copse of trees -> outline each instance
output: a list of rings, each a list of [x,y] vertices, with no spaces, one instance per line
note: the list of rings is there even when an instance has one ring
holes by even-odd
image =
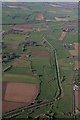
[[[2,62],[6,63],[18,57],[20,57],[18,54],[14,53],[4,53],[2,56]]]

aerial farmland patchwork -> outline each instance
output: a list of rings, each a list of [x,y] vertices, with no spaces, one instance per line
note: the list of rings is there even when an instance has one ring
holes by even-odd
[[[78,3],[62,3],[64,2],[56,3],[43,2],[39,3],[35,2],[34,3],[28,2],[3,2],[2,5],[2,108],[3,118],[13,119],[18,118],[27,118],[27,120],[35,119],[36,120],[42,118],[50,119],[52,120],[58,118],[77,118],[80,114],[80,77],[79,73],[80,69],[80,52],[79,54],[80,47],[80,43],[78,35],[79,31],[80,24],[78,24]]]

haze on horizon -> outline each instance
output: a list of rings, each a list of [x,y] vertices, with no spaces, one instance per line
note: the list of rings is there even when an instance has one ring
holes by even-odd
[[[80,0],[0,0],[2,2],[78,2]]]

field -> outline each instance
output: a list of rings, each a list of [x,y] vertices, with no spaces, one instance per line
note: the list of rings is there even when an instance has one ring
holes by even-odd
[[[21,107],[26,105],[26,103],[23,103],[11,101],[6,101],[5,98],[6,90],[7,86],[9,83],[8,82],[4,82],[2,85],[2,93],[3,91],[2,98],[3,102],[2,103],[2,110],[3,114],[5,112],[7,112],[13,109]],[[11,90],[10,89],[10,91],[11,91]]]
[[[42,50],[38,51],[40,50],[34,50],[36,51],[32,51],[32,55],[40,55],[38,56],[43,55],[44,56],[49,55],[49,52],[46,50]]]
[[[72,55],[70,56],[79,56],[80,54],[79,52],[80,48],[80,44],[79,43],[75,43],[74,41],[74,49],[76,50],[71,50],[68,52]]]
[[[44,20],[44,16],[41,14],[39,14],[35,16],[35,19],[38,20]]]
[[[67,32],[62,32],[61,36],[60,36],[59,40],[62,41],[65,39],[66,33]]]
[[[75,72],[74,68],[79,68],[76,62],[78,58],[78,50],[79,46],[77,32],[78,34],[78,29],[77,18],[78,14],[77,7],[77,3],[66,3],[68,4],[62,3],[40,3],[18,3],[7,3],[3,2],[2,15],[3,13],[2,20],[2,24],[3,38],[2,42],[3,46],[2,59],[2,68],[3,74],[2,72],[3,92],[3,102],[2,106],[3,112],[3,118],[27,118],[29,117],[34,118],[40,115],[45,115],[49,116],[53,114],[55,118],[73,118],[73,97],[72,90],[74,79],[74,72]]]
[[[29,25],[22,24],[24,25],[17,25],[13,26],[13,28],[11,29],[18,31],[28,32],[32,32],[33,30],[33,29],[32,25],[27,24]]]
[[[71,50],[69,51],[71,56],[78,56],[78,50]]]
[[[62,27],[64,28],[73,28],[78,27],[78,23],[73,23],[71,24],[69,24]]]
[[[80,50],[80,43],[74,43],[74,48]]]

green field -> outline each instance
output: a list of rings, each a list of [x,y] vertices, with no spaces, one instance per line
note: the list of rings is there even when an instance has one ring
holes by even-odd
[[[40,104],[36,102],[38,101],[47,102],[48,100],[49,104],[48,105],[44,105],[37,108],[33,108],[33,112],[29,113],[28,108],[19,115],[16,116],[16,118],[26,118],[28,115],[32,117],[35,117],[41,114],[54,113],[56,118],[59,117],[63,118],[67,117],[71,118],[70,114],[68,113],[72,113],[72,90],[73,76],[74,72],[73,69],[73,65],[70,63],[74,63],[74,61],[78,59],[78,57],[74,57],[74,58],[70,56],[69,51],[70,50],[74,49],[73,42],[78,42],[78,38],[77,33],[78,29],[76,28],[75,27],[73,31],[67,32],[67,33],[64,40],[60,41],[59,39],[62,33],[62,26],[73,23],[77,20],[77,10],[76,6],[74,10],[73,6],[69,11],[64,7],[53,7],[48,4],[50,3],[25,3],[25,6],[24,3],[18,4],[19,3],[15,4],[15,2],[13,5],[17,6],[17,8],[2,7],[2,12],[3,16],[2,21],[2,27],[4,31],[8,31],[8,33],[4,34],[3,41],[6,45],[7,44],[17,45],[17,49],[7,47],[3,49],[3,56],[5,52],[6,53],[15,53],[19,55],[20,57],[11,60],[6,63],[3,63],[3,70],[10,65],[12,65],[12,68],[3,73],[3,82],[27,83],[34,84],[39,84],[40,88],[40,92],[35,101],[34,106],[35,104],[39,105]],[[13,25],[16,24],[30,24],[34,26],[32,27],[39,28],[43,28],[48,25],[48,30],[22,33],[18,33],[10,32],[12,28],[13,27],[9,25]],[[32,52],[34,50],[47,50],[49,53],[49,55],[33,55]],[[37,45],[28,45],[26,46],[24,51],[22,50],[23,44],[25,40],[33,41],[37,43]],[[71,20],[69,21],[58,21],[48,22],[45,20],[55,20],[55,17],[69,18]],[[35,16],[40,13],[44,15],[44,20],[35,20]],[[58,66],[60,78],[60,80],[58,84],[57,71],[57,64],[58,62]],[[72,44],[72,46],[69,46],[71,47],[66,49],[62,46],[65,44]],[[11,3],[3,3],[3,6],[8,6],[13,4]],[[55,57],[54,48],[55,48],[57,56],[57,60]],[[58,11],[56,13],[47,11],[52,10]],[[61,95],[60,92],[59,83],[62,90]],[[26,9],[22,9],[24,8],[19,6],[23,6]],[[63,81],[63,79],[65,75],[65,79]],[[29,37],[26,39],[27,35]],[[57,62],[55,62],[55,58],[56,60]]]

